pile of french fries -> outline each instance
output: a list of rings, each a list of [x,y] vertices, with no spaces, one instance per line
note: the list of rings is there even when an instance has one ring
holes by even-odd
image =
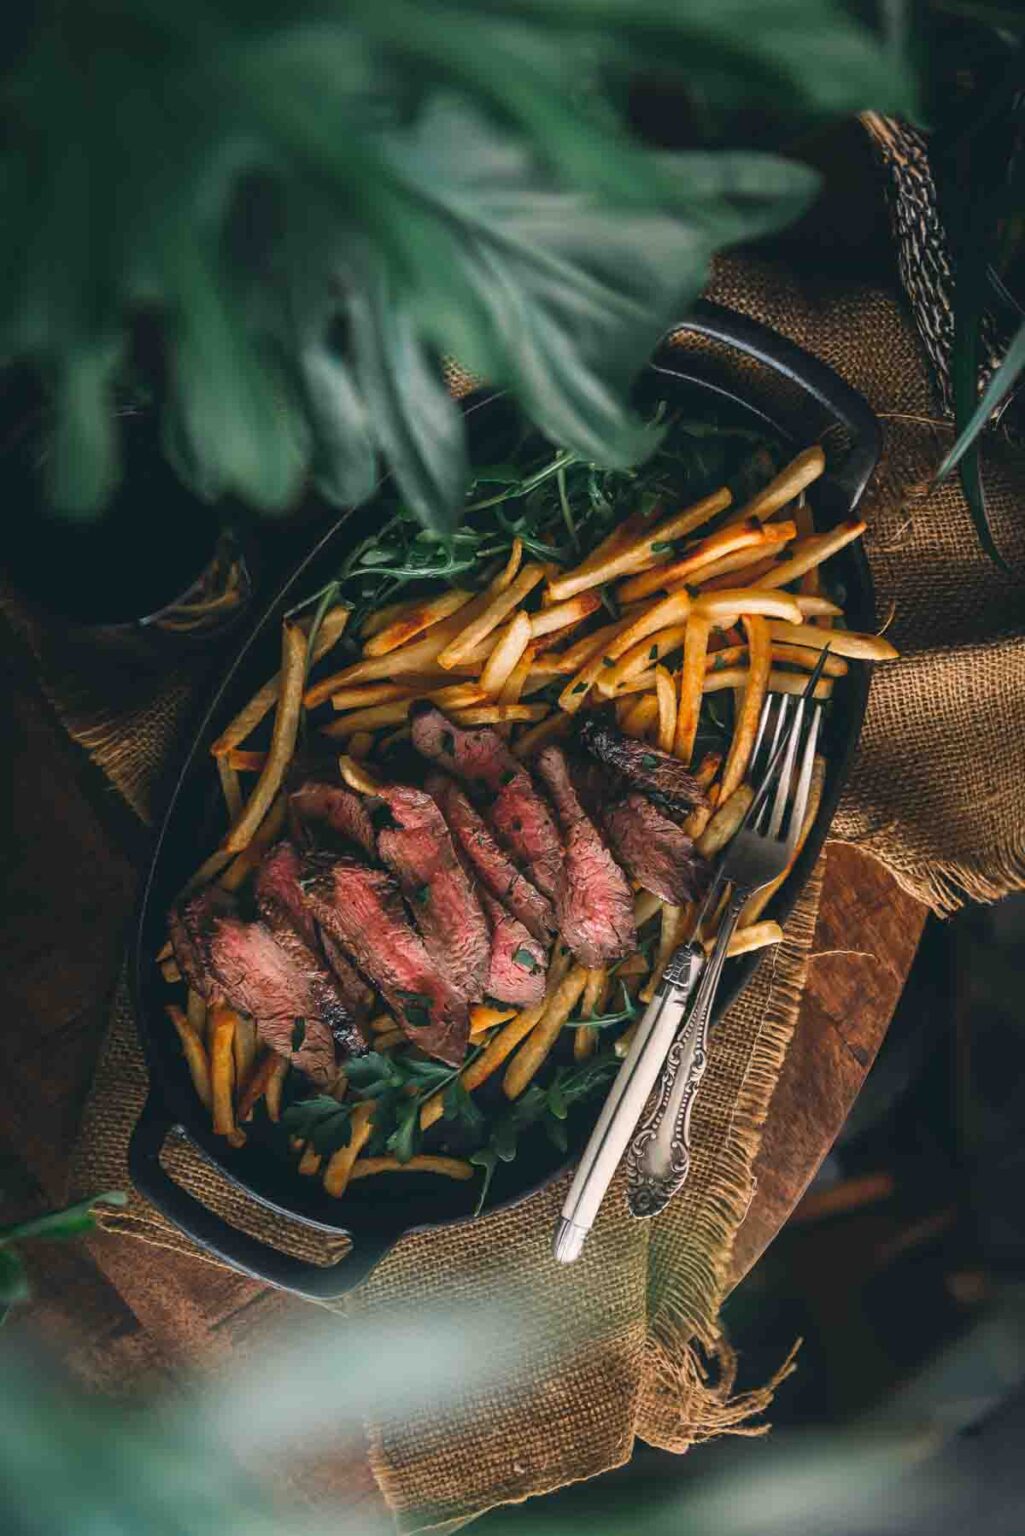
[[[722,851],[741,823],[752,798],[746,776],[767,691],[801,693],[823,650],[829,650],[815,696],[826,700],[852,660],[888,661],[898,654],[884,637],[849,632],[840,607],[821,592],[823,562],[864,533],[865,524],[854,518],[827,532],[815,532],[804,493],[826,467],[820,447],[802,452],[748,503],[735,509],[725,488],[667,517],[630,515],[572,571],[525,557],[519,539],[480,593],[454,588],[378,610],[362,624],[360,658],[311,682],[308,675],[339,642],[350,616],[344,603],[328,610],[310,645],[308,623],[283,623],[281,668],[233,719],[212,747],[230,822],[226,837],[189,883],[191,888],[215,879],[229,891],[243,887],[285,824],[284,780],[293,756],[302,710],[331,709],[320,734],[341,747],[349,771],[403,738],[413,702],[429,698],[461,726],[495,726],[521,761],[568,734],[581,707],[611,701],[621,730],[689,763],[708,799],[686,822],[699,852],[710,859]],[[601,1017],[612,997],[652,998],[672,951],[691,935],[696,912],[636,891],[637,928],[659,924],[653,959],[640,950],[615,966],[588,970],[557,944],[543,1001],[523,1010],[480,1005],[471,1011],[471,1057],[460,1076],[470,1092],[501,1070],[504,1095],[515,1100],[542,1069],[565,1026],[573,1027],[573,1055],[582,1061],[594,1050],[598,1033],[587,1021]],[[261,1098],[272,1121],[279,1117],[286,1062],[258,1045],[252,1024],[224,1004],[208,1009],[190,992],[185,1008],[168,1006],[199,1096],[210,1112],[214,1131],[238,1147],[245,1141],[244,1125]],[[419,1156],[400,1165],[392,1158],[360,1157],[373,1129],[373,1103],[355,1101],[350,1142],[325,1161],[309,1146],[300,1149],[299,1173],[320,1175],[326,1190],[337,1197],[353,1179],[400,1169],[470,1178],[471,1166],[459,1159]],[[727,751],[693,760],[704,699],[724,689],[733,693],[733,732]],[[780,942],[780,927],[761,915],[790,871],[748,901],[729,951],[737,955]],[[370,1025],[377,1051],[411,1049],[394,1019],[384,1010]],[[808,811],[790,865],[797,858],[817,814],[825,771],[818,759]],[[444,1114],[440,1093],[422,1105],[423,1130]],[[245,745],[271,714],[273,723],[266,749]],[[168,981],[181,981],[167,946],[158,957]],[[617,1053],[626,1054],[633,1025],[616,1039]],[[333,1091],[340,1100],[348,1093],[343,1071]]]

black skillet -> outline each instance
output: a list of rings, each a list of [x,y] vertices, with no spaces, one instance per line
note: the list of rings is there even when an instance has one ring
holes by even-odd
[[[199,1106],[174,1031],[163,1014],[167,993],[153,958],[166,936],[166,914],[176,892],[223,832],[221,801],[207,749],[222,726],[277,666],[280,615],[333,576],[348,549],[374,525],[374,502],[342,516],[293,571],[244,641],[211,702],[179,774],[154,848],[133,938],[130,972],[138,1028],[148,1065],[150,1093],[131,1140],[128,1163],[135,1187],[201,1247],[246,1274],[311,1299],[335,1298],[361,1282],[404,1233],[472,1218],[477,1187],[428,1175],[385,1177],[352,1185],[341,1202],[325,1195],[316,1180],[303,1178],[257,1133],[237,1152],[211,1133],[206,1112]],[[715,400],[735,420],[768,430],[793,452],[823,434],[840,436],[846,446],[809,493],[817,526],[828,528],[849,515],[859,501],[879,457],[879,425],[866,402],[825,365],[759,323],[707,303],[679,327],[698,339],[694,350],[666,343],[657,351],[638,389],[644,405]],[[310,1228],[351,1238],[352,1249],[334,1266],[320,1266],[280,1252],[224,1222],[173,1181],[160,1163],[160,1151],[170,1132],[184,1137],[226,1177],[258,1202]],[[868,694],[869,670],[856,664],[835,690],[829,726],[827,779],[819,818],[794,872],[769,911],[780,918],[788,914],[820,851],[856,747]],[[524,1199],[562,1172],[582,1150],[599,1105],[589,1102],[573,1113],[568,1123],[570,1159],[540,1136],[523,1138],[517,1159],[498,1167],[489,1197],[488,1210]],[[852,628],[871,628],[874,616],[869,569],[857,542],[834,559],[829,574],[845,587],[845,607]],[[729,352],[785,387],[789,404],[777,410],[753,403],[753,389],[723,383],[709,364],[709,350]],[[502,396],[472,396],[464,405],[472,453],[479,464],[494,459],[495,434],[511,409]],[[760,957],[752,955],[732,963],[719,1002],[723,1011],[748,981]],[[804,433],[794,426],[793,401],[808,407]]]

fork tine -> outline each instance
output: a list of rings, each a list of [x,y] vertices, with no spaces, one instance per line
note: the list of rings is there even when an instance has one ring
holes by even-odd
[[[798,701],[794,719],[791,727],[770,817],[766,833],[769,837],[778,838],[792,786],[793,768],[803,724],[805,702],[802,697]]]
[[[788,853],[792,851],[803,824],[809,800],[817,739],[822,716],[821,707],[814,707],[812,711],[796,785],[787,840]]]
[[[776,695],[767,692],[761,711],[758,728],[750,760],[751,772],[754,769],[772,712]]]

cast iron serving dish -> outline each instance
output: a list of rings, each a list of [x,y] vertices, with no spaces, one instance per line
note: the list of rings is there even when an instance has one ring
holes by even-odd
[[[477,1185],[411,1178],[359,1181],[336,1201],[311,1180],[305,1180],[256,1136],[237,1152],[213,1135],[164,1012],[164,987],[153,957],[165,939],[167,913],[179,888],[223,831],[223,809],[208,747],[226,722],[278,666],[280,616],[335,573],[349,547],[374,524],[373,502],[339,518],[295,569],[246,637],[211,701],[178,776],[154,849],[133,938],[131,978],[138,1027],[149,1070],[150,1094],[130,1141],[129,1165],[136,1188],[201,1247],[244,1273],[307,1297],[327,1300],[360,1283],[405,1233],[471,1219]],[[809,491],[817,527],[828,528],[852,514],[877,463],[880,441],[879,425],[865,401],[825,365],[760,324],[708,303],[673,331],[656,353],[638,387],[640,405],[714,403],[734,421],[769,431],[792,453],[816,440],[824,442],[829,468]],[[289,1256],[232,1227],[175,1183],[159,1162],[161,1149],[169,1134],[183,1137],[233,1184],[257,1201],[309,1229],[351,1238],[351,1249],[332,1267]],[[771,914],[782,918],[790,910],[820,851],[850,764],[865,710],[870,672],[860,663],[838,682],[830,715],[826,782],[819,818],[792,876],[776,898]],[[524,1199],[568,1167],[566,1156],[537,1136],[508,1164],[499,1164],[487,1209]],[[871,629],[874,617],[870,575],[858,542],[838,554],[830,571],[845,586],[845,609],[853,627]],[[464,403],[472,454],[485,463],[511,407],[502,396],[474,395]],[[567,1123],[571,1162],[583,1148],[601,1102],[581,1104]],[[750,978],[759,957],[754,954],[731,963],[720,999],[724,1010]]]

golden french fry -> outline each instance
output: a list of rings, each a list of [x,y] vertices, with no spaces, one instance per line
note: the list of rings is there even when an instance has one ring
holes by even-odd
[[[656,686],[655,667],[650,667],[645,670],[624,680],[617,688],[614,695],[617,706],[617,719],[620,719],[620,705],[624,714],[629,707],[633,696],[643,693],[654,693]],[[677,675],[676,671],[670,669],[673,678]]]
[[[643,888],[634,895],[634,919],[638,933],[661,909],[661,899]],[[617,968],[617,974],[621,974],[628,961],[624,961]]]
[[[175,984],[181,981],[181,973],[176,960],[173,956],[161,962],[159,968],[161,972],[163,980],[168,984]]]
[[[220,878],[219,883],[223,889],[231,891],[239,889],[253,869],[258,865],[267,850],[283,830],[287,814],[287,795],[279,793],[247,847],[233,859]]]
[[[157,964],[172,957],[173,953],[173,948],[169,937],[157,952],[154,958]]]
[[[798,666],[810,671],[817,665],[819,653],[811,648],[773,640],[771,648],[773,662],[780,662]],[[706,657],[706,670],[711,673],[746,668],[749,654],[747,645],[741,644],[724,648]],[[826,676],[845,676],[849,670],[846,661],[840,657],[827,654],[823,667]]]
[[[597,1030],[584,1024],[574,1030],[573,1045],[573,1055],[574,1061],[580,1062],[589,1058],[594,1052],[597,1046],[598,1034]]]
[[[408,1173],[432,1173],[458,1180],[468,1180],[472,1178],[475,1170],[472,1164],[465,1160],[442,1155],[415,1154],[404,1163],[392,1156],[378,1156],[357,1159],[350,1172],[350,1181],[389,1172]]]
[[[569,734],[572,727],[571,717],[561,712],[556,712],[526,731],[512,747],[513,754],[519,761],[527,761],[544,746],[553,741],[564,739]]]
[[[401,1029],[397,1027],[375,1036],[373,1043],[374,1049],[378,1051],[386,1051],[391,1050],[404,1043],[407,1038]]]
[[[637,1032],[639,1020],[630,1023],[614,1043],[614,1051],[616,1056],[622,1059],[627,1056]]]
[[[484,704],[473,707],[447,710],[449,716],[455,723],[465,726],[479,726],[518,722],[539,722],[545,719],[548,714],[548,706],[541,704]]]
[[[692,584],[704,592],[737,585],[736,573],[743,572],[743,584],[749,586],[756,585],[761,576],[774,568],[782,547],[771,543],[745,547],[718,559],[696,572]],[[771,553],[764,553],[768,547]],[[736,579],[728,580],[731,576]]]
[[[234,1010],[225,1005],[216,1005],[212,1010],[210,1061],[212,1109],[212,1127],[215,1134],[226,1136],[231,1145],[238,1147],[245,1143],[245,1135],[238,1128],[235,1122],[233,1103],[234,1051],[233,1042],[239,1019]]]
[[[381,632],[403,613],[416,605],[416,600],[407,599],[386,605],[372,612],[364,619],[359,631],[361,638],[366,640]]]
[[[526,564],[506,589],[494,595],[482,612],[473,616],[465,626],[438,654],[437,661],[442,667],[449,668],[465,658],[473,649],[502,623],[537,584],[544,579],[544,567],[536,562]]]
[[[601,607],[601,598],[593,592],[587,592],[563,602],[554,602],[529,617],[532,638],[537,639],[543,636],[565,630],[582,622]]]
[[[373,1034],[378,1035],[391,1032],[396,1026],[394,1018],[386,1011],[369,1020],[369,1028]]]
[[[658,724],[657,745],[661,751],[672,753],[675,737],[677,718],[677,705],[676,692],[672,676],[665,667],[659,666],[655,668],[656,684],[656,697],[658,708]]]
[[[200,1035],[193,1027],[181,1009],[175,1005],[167,1005],[166,1011],[178,1034],[196,1093],[204,1107],[210,1110],[212,1106],[212,1091],[209,1061]]]
[[[787,879],[805,844],[818,815],[825,782],[825,760],[820,756],[816,756],[813,767],[808,804],[795,845],[786,868],[777,878],[751,896],[742,909],[738,925],[742,928],[756,923],[772,898]]]
[[[399,648],[443,620],[456,613],[473,599],[473,593],[453,587],[435,597],[411,605],[367,641],[363,648],[363,655],[369,657],[385,655]]]
[[[355,760],[361,761],[369,757],[374,745],[374,738],[371,732],[361,730],[354,733],[347,743],[348,755]]]
[[[339,690],[331,696],[332,707],[338,712],[375,706],[380,704],[391,703],[409,696],[411,689],[409,682],[357,685]]]
[[[278,672],[262,686],[250,701],[233,719],[213,744],[211,751],[214,756],[221,756],[245,740],[277,702],[281,686],[281,673]],[[320,660],[333,646],[343,633],[351,611],[346,605],[336,605],[325,615],[314,643],[311,665]]]
[[[713,593],[705,593],[694,600],[693,609],[720,627],[728,627],[734,624],[739,616],[754,615],[765,616],[799,623],[800,609],[795,599],[787,594],[763,591],[760,587],[721,589]]]
[[[186,1010],[186,1016],[189,1024],[201,1040],[206,1041],[208,1030],[208,1016],[206,1003],[197,992],[190,988],[187,993]]]
[[[480,675],[480,687],[485,697],[497,700],[502,689],[525,652],[531,637],[531,621],[527,613],[517,612],[503,629]]]
[[[575,964],[557,986],[540,1019],[507,1067],[502,1086],[506,1097],[514,1100],[523,1092],[542,1065],[579,1000],[587,981],[587,968]]]
[[[692,756],[699,722],[710,622],[701,614],[693,613],[687,621],[682,665],[679,677],[679,699],[675,737],[672,750],[677,758],[688,764]]]
[[[321,1170],[322,1155],[318,1153],[312,1143],[308,1143],[305,1148],[297,1166],[297,1172],[303,1176],[312,1176]]]
[[[844,611],[838,605],[818,595],[800,593],[796,595],[796,601],[803,617],[842,617]]]
[[[651,1002],[660,983],[666,966],[672,955],[687,935],[688,928],[693,919],[694,913],[690,903],[680,907],[662,902],[660,938],[650,975],[638,994],[639,1000],[645,1003]]]
[[[729,940],[726,953],[729,958],[780,943],[783,938],[783,931],[779,924],[771,920],[750,924],[745,927],[738,926]],[[704,941],[705,952],[710,953],[715,943],[714,937],[710,937]]]
[[[707,672],[705,678],[702,691],[707,694],[746,686],[751,676],[748,667],[724,668],[721,672]],[[805,693],[808,679],[798,673],[772,669],[769,674],[768,687],[771,692],[801,696]],[[816,701],[824,701],[832,696],[833,683],[831,677],[820,677],[816,683],[812,695]]]
[[[522,564],[523,548],[522,539],[515,537],[505,566],[489,585],[489,592],[495,593],[506,590],[511,584],[519,572]]]
[[[747,503],[728,518],[727,523],[755,517],[764,522],[797,497],[825,471],[825,456],[821,448],[815,445],[801,452]]]
[[[198,887],[203,886],[220,874],[232,861],[232,856],[226,849],[218,848],[204,860],[185,884],[180,893],[180,899]]]
[[[602,966],[588,970],[584,988],[581,996],[580,1015],[583,1019],[591,1018],[601,1011],[599,1005],[608,985],[608,967]]]
[[[728,526],[699,541],[679,560],[633,578],[620,586],[617,593],[623,601],[639,600],[659,590],[673,591],[692,579],[697,580],[701,570],[740,550],[774,548],[796,536],[796,526],[791,522],[764,529],[756,517]]]
[[[265,1100],[268,1117],[274,1123],[280,1122],[282,1093],[284,1084],[289,1068],[289,1061],[283,1057],[277,1057],[274,1072],[265,1089]]]
[[[350,756],[343,754],[338,759],[339,772],[344,782],[358,793],[370,796],[376,796],[380,793],[381,784],[377,777],[361,763]],[[391,1027],[392,1022],[387,1014],[379,1016],[389,1021],[385,1027]],[[379,1021],[371,1020],[371,1028]]]
[[[336,1198],[342,1195],[348,1183],[355,1161],[372,1132],[373,1102],[368,1100],[357,1103],[353,1109],[350,1121],[350,1139],[347,1145],[336,1150],[330,1158],[324,1173],[323,1184],[326,1193]]]
[[[279,789],[294,750],[302,703],[302,688],[305,674],[307,639],[297,625],[284,624],[282,635],[281,691],[275,714],[271,743],[266,763],[239,818],[235,821],[221,846],[230,853],[240,852],[247,846],[262,821]]]
[[[570,714],[577,712],[586,699],[592,687],[605,666],[614,666],[613,660],[608,654],[608,648],[615,640],[634,620],[623,618],[619,623],[611,627],[611,635],[608,629],[600,630],[601,642],[591,651],[559,695],[558,703],[560,708]]]
[[[796,541],[791,550],[789,558],[778,563],[771,572],[759,578],[759,586],[765,588],[778,588],[788,584],[818,565],[863,534],[867,525],[860,519],[852,518],[840,524],[832,531]]]
[[[415,701],[426,698],[447,710],[460,706],[467,707],[487,698],[477,683],[459,683],[436,689],[421,690],[406,690],[404,696],[394,701],[352,711],[322,727],[320,734],[330,740],[347,740],[358,732],[375,730],[405,724]]]
[[[504,704],[518,703],[523,695],[531,691],[539,690],[547,685],[548,679],[531,679],[533,656],[533,644],[528,644],[519,660],[514,667],[499,692],[497,702]]]
[[[478,1003],[471,1008],[469,1018],[470,1036],[479,1035],[487,1032],[498,1025],[508,1022],[517,1012],[516,1008],[497,1007]]]
[[[263,751],[248,750],[240,748],[231,748],[226,752],[220,755],[220,759],[236,772],[261,772],[266,763],[267,753]]]
[[[658,719],[659,707],[657,696],[652,692],[641,696],[625,714],[621,727],[624,733],[636,739],[643,739]]]
[[[613,550],[601,561],[583,565],[550,583],[549,589],[554,600],[559,601],[623,576],[646,570],[671,557],[673,543],[708,521],[731,503],[731,494],[725,487],[651,528],[647,528],[634,542]]]
[[[586,662],[601,654],[607,641],[621,629],[622,619],[593,631],[564,650],[543,652],[535,658],[535,667],[540,671],[548,671],[562,675],[574,673]]]
[[[687,626],[682,623],[668,626],[640,640],[620,657],[611,669],[605,669],[597,679],[598,690],[605,696],[612,697],[626,690],[630,681],[683,645]]]
[[[647,606],[611,639],[602,658],[602,665],[610,667],[638,643],[669,626],[685,623],[691,612],[691,599],[686,592],[671,594]]]
[[[706,828],[695,842],[695,850],[709,859],[722,850],[735,834],[746,816],[754,797],[753,787],[743,782],[726,800],[722,802],[711,817]]]
[[[222,754],[215,758],[222,791],[230,823],[236,823],[241,816],[243,803],[240,781],[237,772],[229,763],[226,755]]]
[[[256,1055],[257,1035],[255,1022],[250,1018],[238,1015],[233,1040],[234,1070],[234,1082],[241,1088],[251,1074]]]
[[[811,625],[774,622],[769,624],[770,636],[774,642],[787,642],[819,651],[827,647],[833,655],[863,660],[882,661],[897,659],[899,654],[889,641],[882,636],[861,634],[842,629],[825,630]]]
[[[700,788],[707,790],[714,780],[719,770],[722,761],[721,754],[713,752],[707,752],[695,770],[693,775]]]
[[[749,667],[744,689],[742,706],[737,713],[734,725],[734,733],[722,776],[720,798],[724,804],[744,780],[753,748],[762,707],[768,687],[771,664],[771,651],[768,625],[764,617],[756,613],[745,615],[743,621],[749,648]]]
[[[269,1085],[276,1074],[283,1059],[272,1050],[266,1050],[249,1073],[239,1096],[237,1116],[241,1122],[249,1119],[257,1102],[266,1094]]]

